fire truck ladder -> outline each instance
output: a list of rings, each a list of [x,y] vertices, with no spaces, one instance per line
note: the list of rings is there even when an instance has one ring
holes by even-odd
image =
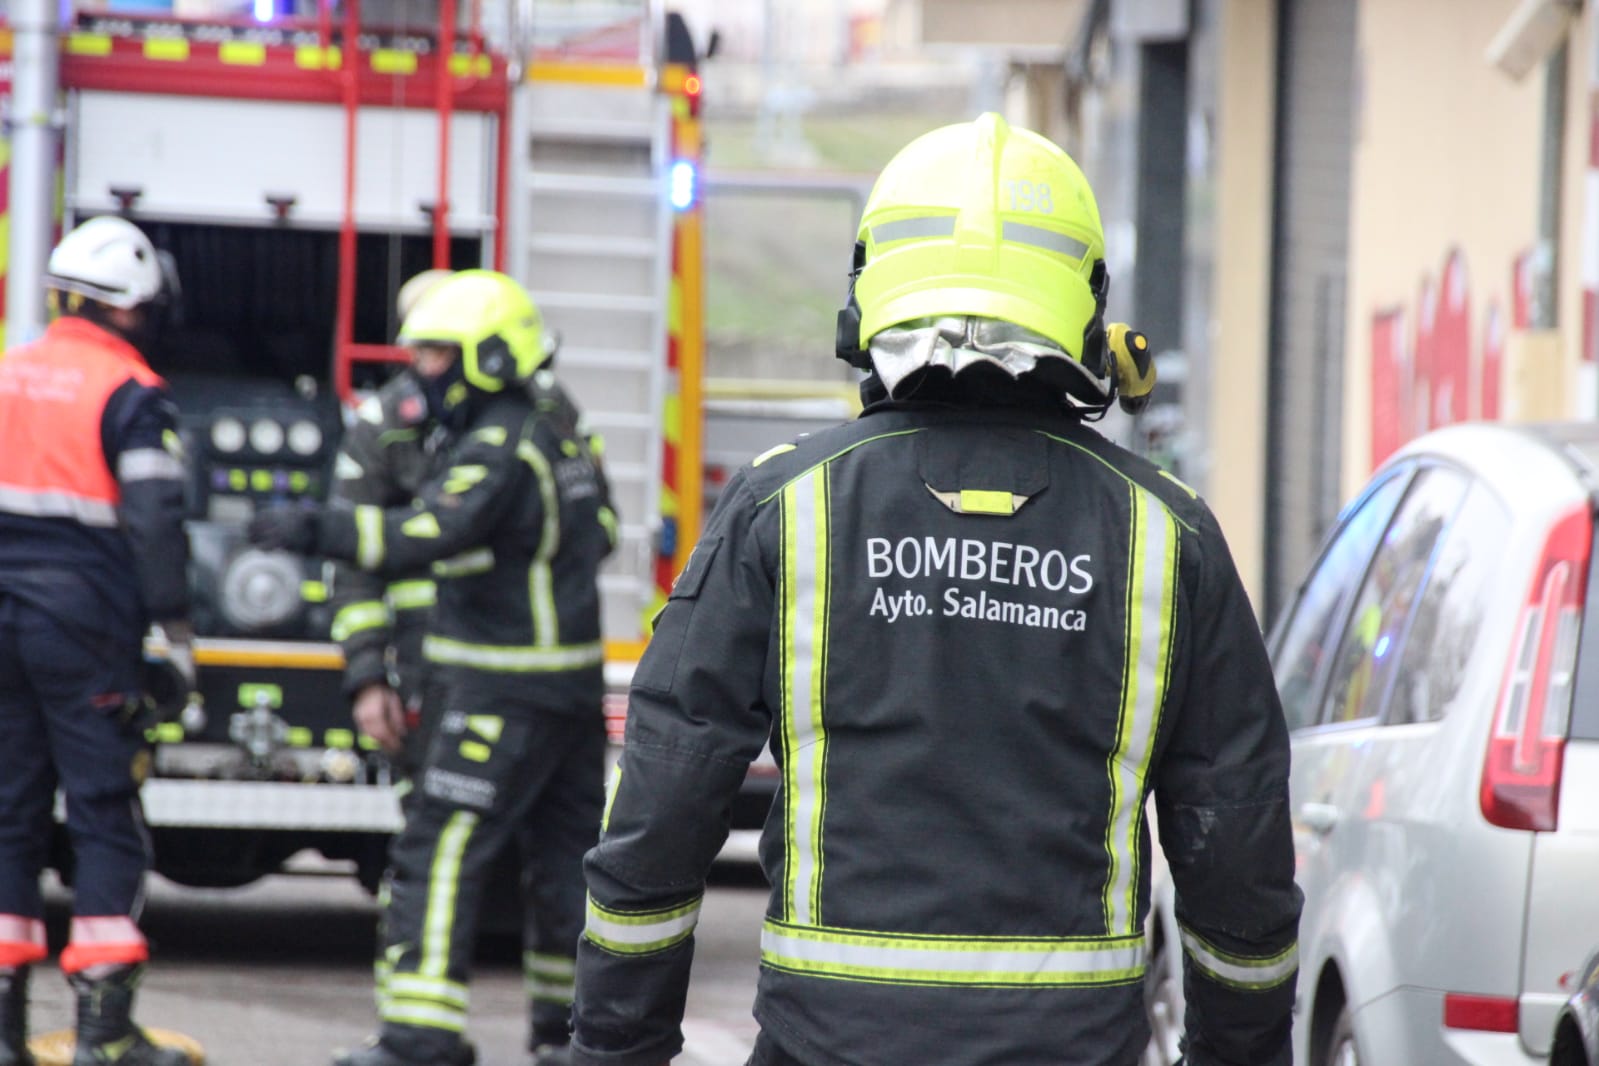
[[[620,542],[601,579],[603,631],[617,639],[639,634],[649,594],[657,535],[645,516],[660,514],[661,410],[669,386],[666,347],[672,301],[671,208],[662,192],[670,162],[668,101],[649,85],[643,68],[534,63],[514,109],[523,127],[515,143],[530,147],[522,163],[511,271],[527,284],[550,325],[562,335],[556,373],[584,410],[591,430],[605,438],[606,469],[620,521]]]

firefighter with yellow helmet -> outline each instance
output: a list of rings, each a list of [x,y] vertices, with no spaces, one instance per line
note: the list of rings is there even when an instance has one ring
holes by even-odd
[[[1106,328],[1102,229],[1089,183],[1060,148],[991,114],[916,139],[885,167],[863,212],[849,304],[839,317],[838,354],[866,372],[867,407],[857,421],[774,448],[733,477],[668,602],[632,683],[625,747],[600,842],[584,861],[591,902],[579,955],[572,1062],[658,1066],[676,1055],[705,874],[728,834],[728,802],[768,736],[783,776],[760,850],[771,889],[762,940],[754,1065],[819,1066],[953,1062],[1038,1066],[1136,1064],[1148,1039],[1143,1003],[1150,859],[1144,800],[1153,793],[1178,897],[1187,970],[1187,1061],[1193,1066],[1288,1063],[1299,910],[1287,807],[1288,741],[1261,634],[1214,517],[1190,489],[1085,426],[1129,387],[1147,395],[1149,366]]]
[[[602,654],[597,569],[611,549],[602,481],[586,442],[539,411],[526,385],[549,357],[541,316],[523,287],[500,273],[472,269],[454,274],[426,292],[400,328],[430,412],[453,436],[445,465],[409,505],[280,509],[256,516],[249,533],[257,544],[352,561],[365,571],[402,575],[431,564],[438,592],[421,651],[440,693],[433,736],[415,778],[404,827],[393,845],[383,949],[388,971],[378,1037],[336,1060],[354,1066],[439,1066],[471,1063],[476,1055],[464,1037],[469,972],[486,873],[508,839],[525,823],[537,845],[543,924],[568,976],[584,913],[581,856],[597,835],[601,807],[604,748]],[[562,1004],[559,1030],[550,1040],[565,1039],[567,1008]]]

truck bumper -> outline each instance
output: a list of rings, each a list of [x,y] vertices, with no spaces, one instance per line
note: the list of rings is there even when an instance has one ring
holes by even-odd
[[[141,793],[147,824],[157,827],[395,833],[403,823],[396,790],[385,786],[155,779],[146,782]]]

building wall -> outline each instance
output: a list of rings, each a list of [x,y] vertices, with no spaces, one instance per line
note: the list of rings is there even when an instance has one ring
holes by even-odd
[[[1275,100],[1261,87],[1275,84],[1277,0],[1217,0],[1217,107],[1215,136],[1217,265],[1215,273],[1211,397],[1204,492],[1222,528],[1257,611],[1261,610],[1265,484],[1265,459],[1268,346],[1271,299],[1271,259]]]
[[[1563,182],[1559,314],[1556,334],[1545,339],[1530,335],[1529,268],[1537,239],[1544,98],[1542,67],[1516,83],[1487,62],[1484,51],[1518,0],[1363,0],[1360,11],[1346,339],[1344,485],[1346,496],[1357,490],[1377,463],[1401,443],[1429,428],[1463,419],[1571,416],[1581,409],[1574,389],[1582,326],[1580,234],[1588,131],[1586,30],[1579,26],[1571,42]]]

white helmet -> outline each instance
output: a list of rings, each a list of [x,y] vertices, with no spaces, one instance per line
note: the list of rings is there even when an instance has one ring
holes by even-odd
[[[47,288],[71,292],[116,308],[131,309],[157,299],[167,285],[162,260],[146,235],[134,224],[120,217],[100,216],[88,220],[67,234],[50,254],[44,283]]]
[[[418,304],[424,296],[440,283],[453,275],[454,271],[438,268],[433,268],[422,271],[408,279],[399,289],[396,300],[398,315],[402,322]]]

